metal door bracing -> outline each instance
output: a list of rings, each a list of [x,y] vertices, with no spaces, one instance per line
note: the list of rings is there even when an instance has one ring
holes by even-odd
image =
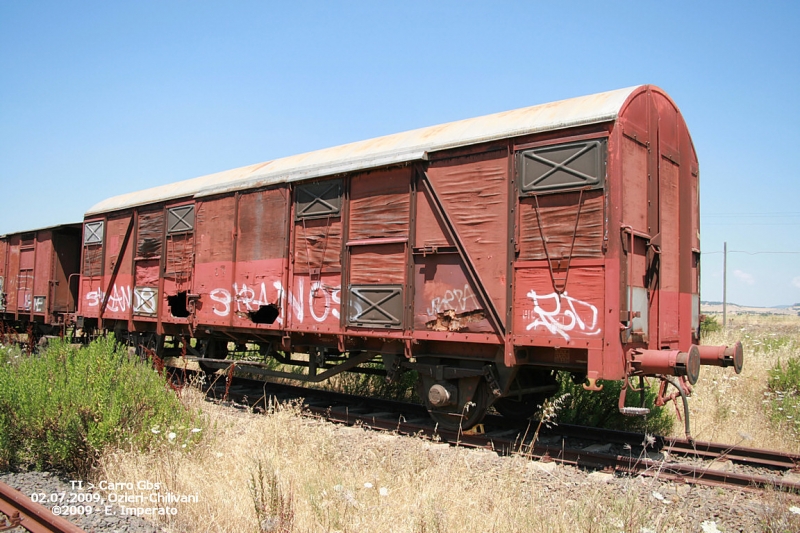
[[[79,299],[77,306],[79,314],[86,317],[98,317],[101,300],[100,296],[103,266],[103,247],[105,232],[105,220],[86,221],[83,226],[81,254],[82,262],[78,293]]]
[[[35,251],[32,238],[29,244],[24,240],[20,250],[19,269],[17,275],[17,309],[20,311],[31,312],[33,300],[34,267]]]
[[[352,177],[350,181],[348,221],[348,238],[346,243],[348,258],[348,281],[346,325],[352,327],[399,329],[405,326],[404,315],[410,208],[410,189],[411,169],[405,168],[366,173]]]
[[[152,210],[140,210],[138,214],[134,263],[134,282],[132,307],[134,315],[142,317],[154,316],[158,313],[160,270],[163,251],[165,222],[163,207]]]
[[[403,324],[403,285],[392,285],[388,286],[370,285],[356,286],[351,284],[349,294],[349,310],[347,319],[350,326],[369,327],[401,328]]]
[[[419,280],[422,269],[427,273],[423,276],[424,286],[416,288],[415,321],[419,321],[420,299],[433,303],[427,307],[435,313],[425,322],[425,328],[437,331],[448,329],[467,332],[485,331],[487,326],[500,335],[505,333],[505,311],[507,303],[508,271],[506,258],[508,253],[509,221],[508,148],[504,145],[489,148],[485,151],[476,153],[458,153],[431,161],[427,169],[420,173],[417,200],[419,218],[435,219],[436,224],[418,225],[414,253]],[[454,253],[458,255],[463,276],[449,268],[439,272],[436,268],[437,259],[425,259],[433,249],[428,247],[428,239],[436,241],[443,232],[452,249],[436,249],[436,253]],[[470,295],[464,299],[454,298],[458,293]],[[443,277],[446,271],[457,276],[447,279]],[[444,306],[435,303],[447,302]],[[423,268],[421,262],[427,263]]]
[[[518,152],[516,160],[517,175],[519,180],[518,253],[514,266],[514,334],[518,344],[550,346],[554,343],[581,348],[602,348],[604,295],[603,239],[605,225],[604,206],[604,192],[607,142],[604,138],[539,146]]]
[[[604,184],[605,140],[592,140],[541,147],[528,150],[519,153],[520,190],[524,193],[538,193],[576,188],[600,188]]]
[[[188,299],[192,291],[194,251],[195,204],[190,204],[176,206],[166,208],[165,249],[163,286],[165,310],[161,315],[162,321],[181,323],[188,319],[193,308]]]
[[[342,178],[300,184],[294,187],[294,204],[293,253],[292,272],[287,291],[286,319],[290,329],[317,332],[338,332],[340,325],[340,312],[342,265],[342,209],[344,185]]]

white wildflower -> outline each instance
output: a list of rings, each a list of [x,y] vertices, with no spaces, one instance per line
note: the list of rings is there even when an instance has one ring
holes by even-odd
[[[704,533],[722,533],[717,527],[715,521],[708,520],[701,522],[701,528]]]
[[[660,492],[654,491],[652,492],[652,496],[656,499],[660,501],[664,501],[664,497]]]
[[[202,431],[201,428],[193,428],[191,431],[191,433],[197,433]]]
[[[161,432],[157,427],[153,427],[152,429],[151,427],[151,432],[154,434],[159,434]]]
[[[380,497],[381,496],[388,496],[389,491],[388,490],[386,487],[381,487],[379,490]]]
[[[364,488],[370,489],[373,488],[373,484],[368,482],[367,482],[365,483],[364,484]]]
[[[346,491],[344,495],[344,499],[347,503],[353,507],[357,508],[359,506],[357,501],[353,493],[349,491]]]

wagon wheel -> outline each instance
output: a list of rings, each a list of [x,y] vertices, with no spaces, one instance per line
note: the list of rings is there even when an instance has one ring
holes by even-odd
[[[463,431],[470,429],[480,422],[485,416],[489,405],[488,396],[488,389],[485,381],[481,378],[477,385],[476,389],[471,401],[467,402],[459,401],[457,405],[450,406],[446,408],[439,408],[432,406],[426,398],[425,403],[431,417],[438,425],[441,429],[449,431],[457,431],[460,429]]]
[[[521,368],[514,383],[519,390],[532,387],[545,386],[551,386],[555,389],[550,392],[539,392],[520,395],[512,395],[497,399],[492,406],[504,417],[514,420],[525,420],[530,418],[540,409],[544,402],[556,392],[557,384],[553,376],[548,372],[537,371],[529,368]]]

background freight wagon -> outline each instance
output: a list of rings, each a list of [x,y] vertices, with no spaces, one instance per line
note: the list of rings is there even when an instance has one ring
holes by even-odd
[[[55,334],[63,330],[70,313],[74,313],[77,308],[78,276],[80,261],[81,224],[68,224],[58,226],[0,236],[0,320],[21,332],[26,332],[30,324],[34,327],[31,331],[34,335]]]

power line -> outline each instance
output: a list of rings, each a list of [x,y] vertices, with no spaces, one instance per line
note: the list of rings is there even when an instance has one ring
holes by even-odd
[[[794,216],[800,216],[800,212],[768,212],[746,213],[738,213],[733,212],[729,213],[703,213],[701,217],[771,217]]]
[[[800,251],[763,251],[753,252],[741,250],[727,250],[727,253],[743,253],[749,255],[774,254],[800,254]],[[709,252],[702,252],[703,255],[720,254],[724,253],[724,251],[713,251]]]

